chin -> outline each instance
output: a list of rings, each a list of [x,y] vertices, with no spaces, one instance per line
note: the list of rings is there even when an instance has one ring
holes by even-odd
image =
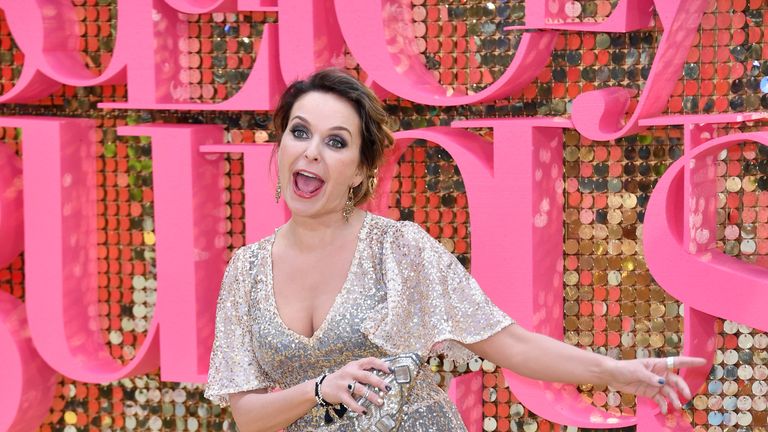
[[[294,198],[285,202],[292,216],[308,217],[319,216],[329,213],[320,202],[315,203],[299,198]]]

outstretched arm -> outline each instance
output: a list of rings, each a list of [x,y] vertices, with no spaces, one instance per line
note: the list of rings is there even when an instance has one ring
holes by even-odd
[[[667,410],[667,400],[671,401],[675,408],[680,409],[682,405],[678,393],[686,399],[691,399],[691,392],[684,380],[671,370],[667,369],[667,360],[663,358],[655,358],[631,360],[615,360],[608,357],[586,351],[537,333],[531,332],[516,324],[509,326],[485,340],[465,346],[481,357],[521,375],[538,380],[578,384],[588,384],[609,385],[615,389],[651,398],[659,405],[664,414]],[[688,357],[675,357],[674,368],[703,366],[707,363],[704,359]]]

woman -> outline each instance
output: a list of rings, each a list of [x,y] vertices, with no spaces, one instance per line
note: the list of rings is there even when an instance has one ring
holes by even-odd
[[[326,424],[327,404],[366,415],[366,409],[355,401],[363,396],[376,405],[389,387],[373,371],[390,372],[381,358],[410,351],[425,356],[441,353],[456,361],[465,361],[476,354],[506,368],[535,379],[573,383],[609,384],[615,388],[654,398],[665,412],[668,399],[678,410],[681,406],[678,391],[686,398],[692,397],[684,381],[668,369],[665,359],[616,361],[525,330],[494,305],[452,255],[414,223],[388,220],[356,208],[371,196],[385,148],[393,143],[385,124],[386,115],[376,97],[356,80],[340,70],[328,69],[289,86],[274,114],[274,126],[281,134],[277,151],[278,172],[277,199],[282,196],[291,212],[291,219],[271,236],[237,250],[227,268],[218,301],[215,339],[205,397],[230,406],[241,431],[355,430],[350,418],[341,411],[329,415],[333,423]],[[460,418],[446,394],[434,384],[426,367],[422,367],[410,392],[399,431],[448,431],[465,430]],[[678,368],[703,365],[704,359],[676,358]],[[267,393],[276,386],[282,390]]]

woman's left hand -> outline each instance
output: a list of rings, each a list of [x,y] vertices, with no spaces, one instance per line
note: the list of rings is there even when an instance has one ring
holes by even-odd
[[[663,414],[668,413],[668,403],[671,402],[673,407],[679,410],[682,406],[680,395],[686,400],[690,400],[692,396],[687,383],[674,371],[679,368],[698,367],[706,365],[706,360],[702,358],[680,356],[671,358],[672,369],[667,358],[651,358],[616,361],[609,375],[611,379],[608,385],[619,391],[627,392],[652,399],[658,404]]]

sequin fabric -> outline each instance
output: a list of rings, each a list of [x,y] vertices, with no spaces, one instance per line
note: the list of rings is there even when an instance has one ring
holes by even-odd
[[[205,396],[218,404],[227,404],[231,393],[263,388],[287,388],[341,367],[350,361],[368,356],[381,357],[404,352],[418,352],[423,358],[440,353],[457,362],[467,361],[475,355],[458,343],[473,343],[484,339],[515,322],[488,299],[476,282],[453,256],[416,224],[409,222],[398,222],[368,213],[363,223],[347,278],[325,320],[310,339],[289,329],[279,316],[273,295],[271,252],[276,233],[256,243],[245,246],[236,251],[226,270],[218,300],[215,337]],[[445,392],[436,385],[430,369],[423,364],[410,395],[399,431],[465,430],[457,411]],[[287,428],[288,431],[354,431],[347,418],[325,427],[322,411],[316,407]]]

